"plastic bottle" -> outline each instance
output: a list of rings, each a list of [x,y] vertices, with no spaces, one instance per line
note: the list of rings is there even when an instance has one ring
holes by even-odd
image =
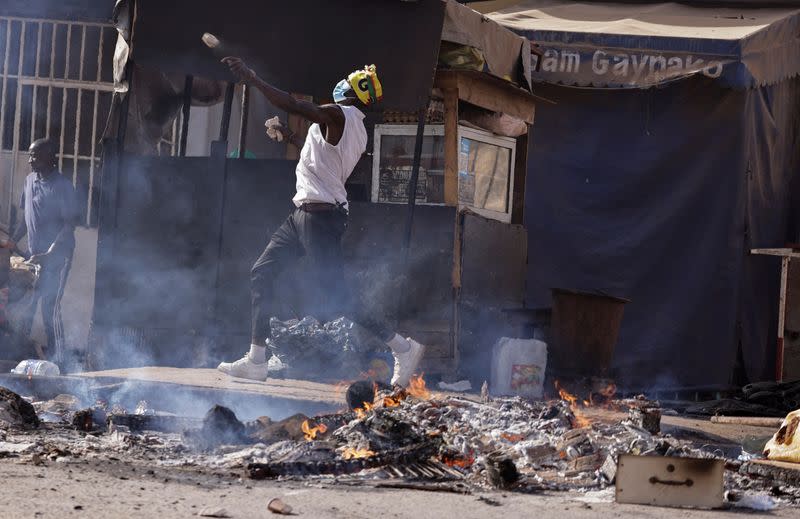
[[[503,337],[497,342],[493,351],[491,374],[491,394],[496,395],[515,395],[533,398],[543,398],[544,381],[547,359],[547,346],[544,342],[533,339],[516,339]]]
[[[60,376],[60,368],[55,364],[45,360],[29,359],[20,362],[11,372],[15,374],[31,376]]]

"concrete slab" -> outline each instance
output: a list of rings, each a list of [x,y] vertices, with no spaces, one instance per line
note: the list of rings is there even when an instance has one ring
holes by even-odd
[[[322,402],[337,405],[344,405],[346,387],[300,380],[282,379],[269,379],[263,382],[232,378],[214,369],[179,368],[167,367],[142,367],[81,373],[76,376],[104,383],[115,383],[121,380],[171,384],[202,389],[243,393],[295,400]]]
[[[241,420],[249,420],[265,415],[278,420],[296,413],[311,415],[334,412],[346,406],[343,387],[306,381],[271,379],[265,382],[231,379],[216,370],[160,367],[148,367],[102,371],[54,377],[30,377],[12,374],[0,374],[0,385],[23,395],[33,395],[41,399],[50,399],[61,393],[75,395],[85,407],[91,405],[98,399],[104,399],[112,405],[118,404],[132,411],[141,400],[146,400],[151,408],[188,417],[201,417],[213,406],[218,404],[231,408]]]

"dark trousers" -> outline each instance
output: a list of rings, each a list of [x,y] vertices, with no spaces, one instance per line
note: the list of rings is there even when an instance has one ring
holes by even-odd
[[[269,243],[251,270],[252,344],[264,345],[266,339],[270,337],[270,319],[273,315],[274,284],[279,275],[289,266],[305,255],[308,260],[308,268],[301,274],[310,279],[320,298],[324,298],[328,306],[369,330],[385,341],[392,337],[392,331],[379,319],[369,315],[344,281],[343,274],[343,259],[341,241],[347,226],[347,214],[336,209],[312,212],[296,208],[272,236]]]
[[[47,341],[47,355],[49,359],[57,364],[62,365],[65,359],[65,340],[60,306],[71,265],[71,258],[54,256],[46,258],[41,267],[39,277],[33,289],[33,296],[30,308],[21,324],[20,334],[25,337],[29,336],[37,305],[40,301],[43,325]]]

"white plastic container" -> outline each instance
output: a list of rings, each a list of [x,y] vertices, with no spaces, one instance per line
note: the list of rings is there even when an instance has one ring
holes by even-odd
[[[533,339],[513,339],[504,337],[499,340],[495,346],[493,351],[491,371],[491,386],[490,390],[493,395],[514,395],[535,398],[543,398],[545,372],[547,363],[547,346],[544,342]]]
[[[33,359],[29,359],[20,362],[11,372],[15,374],[33,376],[60,376],[60,370],[57,365],[49,361]]]

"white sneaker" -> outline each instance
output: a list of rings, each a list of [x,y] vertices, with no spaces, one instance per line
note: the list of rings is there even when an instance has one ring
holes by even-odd
[[[268,362],[256,363],[252,361],[248,353],[240,359],[234,362],[228,363],[224,362],[219,364],[218,370],[232,377],[261,381],[266,381],[268,374]]]
[[[406,386],[410,379],[417,369],[425,351],[425,346],[409,338],[404,339],[408,343],[409,348],[406,352],[400,353],[392,352],[394,359],[394,370],[391,382],[393,385]]]

